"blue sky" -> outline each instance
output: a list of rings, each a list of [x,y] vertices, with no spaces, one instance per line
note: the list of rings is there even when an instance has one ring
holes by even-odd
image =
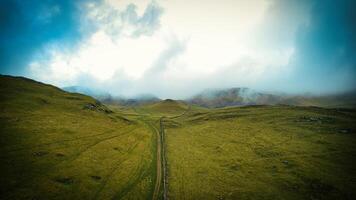
[[[164,0],[160,1],[130,0],[74,0],[0,0],[0,73],[4,74],[25,76],[61,87],[76,85],[108,91],[114,95],[124,95],[128,96],[151,93],[163,98],[184,98],[207,88],[248,87],[258,90],[293,93],[312,93],[319,94],[340,92],[355,89],[356,81],[356,15],[354,11],[356,1],[350,0],[252,0],[248,1],[230,0],[215,1],[211,0],[183,1]]]

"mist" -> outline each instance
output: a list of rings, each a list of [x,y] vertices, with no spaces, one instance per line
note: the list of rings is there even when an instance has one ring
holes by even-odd
[[[225,88],[246,87],[261,91],[280,92],[291,94],[333,94],[354,90],[356,85],[356,15],[352,9],[356,7],[356,2],[351,0],[333,1],[329,0],[295,1],[269,0],[239,1],[234,0],[185,2],[181,1],[113,1],[109,0],[51,1],[28,1],[6,0],[0,2],[0,73],[4,74],[24,76],[60,87],[80,86],[107,92],[114,96],[124,96],[131,97],[143,94],[152,94],[160,98],[184,99],[210,88]]]

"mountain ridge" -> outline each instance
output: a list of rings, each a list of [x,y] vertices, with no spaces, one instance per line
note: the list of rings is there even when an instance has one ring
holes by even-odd
[[[260,92],[247,88],[239,88],[237,87],[234,88],[206,90],[186,100],[188,102],[191,104],[211,108],[215,108],[231,106],[261,105],[276,105],[280,104],[296,106],[308,106],[331,107],[356,107],[356,91],[352,91],[338,94],[328,95],[299,95],[277,94],[270,93]]]

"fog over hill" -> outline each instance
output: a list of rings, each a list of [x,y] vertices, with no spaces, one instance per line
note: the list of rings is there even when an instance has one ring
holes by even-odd
[[[325,95],[303,94],[298,95],[274,92],[266,92],[244,87],[234,87],[236,88],[214,89],[207,89],[197,94],[185,99],[180,99],[187,103],[204,107],[213,108],[232,106],[261,105],[276,105],[280,104],[298,106],[338,107],[356,107],[356,92],[355,90],[347,92]],[[77,86],[63,87],[62,89],[69,92],[83,94],[91,96],[107,104],[127,106],[134,106],[157,103],[162,100],[162,99],[152,94],[144,94],[128,97],[121,95],[115,96],[106,91],[100,90]]]
[[[229,89],[212,89],[206,90],[192,97],[187,100],[189,103],[211,108],[216,107],[236,106],[255,105],[274,105],[281,104],[299,106],[308,106],[331,107],[356,107],[356,91],[351,91],[342,93],[325,95],[314,95],[310,94],[298,95],[275,93],[259,92],[252,89],[246,88],[231,88]]]

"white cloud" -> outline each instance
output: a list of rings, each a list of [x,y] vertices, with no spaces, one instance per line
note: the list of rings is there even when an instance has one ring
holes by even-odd
[[[288,46],[284,48],[272,49],[256,45],[255,39],[257,27],[264,19],[265,13],[269,6],[268,1],[263,0],[243,1],[227,0],[219,2],[210,0],[202,1],[162,1],[158,2],[142,1],[121,1],[107,0],[106,4],[98,5],[93,4],[87,5],[87,16],[95,25],[94,33],[80,44],[75,52],[66,52],[54,45],[50,48],[52,52],[50,61],[34,61],[31,65],[32,77],[62,86],[71,84],[84,85],[88,84],[82,80],[83,75],[88,76],[96,80],[96,84],[101,85],[104,89],[118,94],[153,93],[163,97],[180,97],[189,95],[200,89],[212,87],[230,87],[255,85],[262,76],[268,76],[269,71],[278,70],[287,64],[294,51],[293,46]]]

